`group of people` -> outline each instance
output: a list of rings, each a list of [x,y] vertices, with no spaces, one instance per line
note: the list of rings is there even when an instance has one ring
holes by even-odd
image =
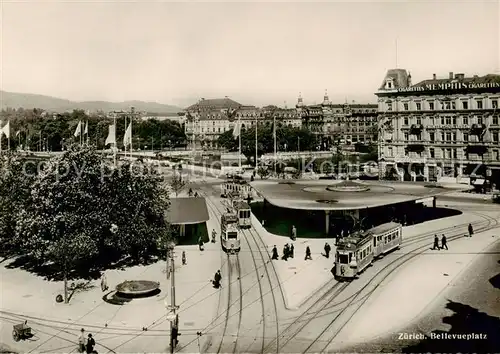
[[[82,327],[80,335],[78,339],[79,345],[79,351],[80,353],[84,353],[91,354],[91,353],[95,354],[97,353],[94,349],[94,348],[96,344],[94,339],[90,333],[86,336],[85,331]]]
[[[287,261],[289,257],[290,258],[294,258],[294,245],[292,244],[289,245],[288,243],[284,245],[283,250],[283,255],[280,259]],[[279,258],[278,250],[276,245],[274,245],[272,251],[272,255],[271,259],[274,260],[278,260]],[[305,260],[312,260],[310,247],[306,245],[305,256]]]
[[[191,197],[193,196],[193,190],[190,188],[188,192],[188,196]],[[194,192],[194,196],[195,198],[199,197],[198,192]]]
[[[439,246],[439,239],[437,235],[435,235],[434,240],[434,244],[432,249],[435,250],[444,249],[448,250],[447,241],[446,235],[442,234],[441,242],[441,246]]]
[[[222,278],[220,270],[218,270],[215,274],[212,283],[214,287],[218,289],[221,285],[221,280]]]

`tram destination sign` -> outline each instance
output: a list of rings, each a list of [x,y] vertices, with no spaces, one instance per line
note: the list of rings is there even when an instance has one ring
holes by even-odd
[[[449,83],[429,84],[418,86],[413,86],[401,88],[398,88],[398,92],[418,92],[431,91],[454,90],[480,89],[499,88],[500,90],[500,82],[485,82],[481,83],[473,82],[447,82]]]

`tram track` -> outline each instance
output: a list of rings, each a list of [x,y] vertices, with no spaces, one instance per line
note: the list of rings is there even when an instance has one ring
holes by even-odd
[[[392,272],[400,268],[407,263],[427,250],[430,244],[426,244],[400,256],[387,265],[374,275],[363,288],[347,298],[337,303],[333,303],[336,298],[352,283],[336,283],[323,293],[321,297],[312,304],[303,312],[299,316],[292,318],[293,322],[279,334],[282,339],[288,337],[282,343],[281,350],[301,333],[317,319],[338,313],[335,317],[305,350],[304,353],[308,352],[348,309],[358,301],[359,305],[357,308],[329,342],[321,350],[314,348],[313,352],[323,352],[338,334],[341,330],[370,297],[370,296]],[[477,215],[487,220],[479,222],[482,223],[487,222],[487,225],[477,229],[478,232],[486,231],[495,228],[500,224],[497,218],[479,214]],[[413,240],[412,244],[417,242],[421,242],[431,234],[442,232],[447,229],[456,230],[456,226],[439,230],[419,236],[419,240]],[[463,237],[463,232],[458,233],[448,237],[449,242],[459,239]],[[375,282],[375,287],[364,296],[360,296],[369,286],[373,286]],[[391,268],[384,277],[377,282],[374,281],[389,268]],[[339,306],[337,310],[326,312],[325,311]],[[315,332],[317,325],[310,331]],[[293,332],[288,335],[287,332]],[[408,246],[409,242],[404,245]]]
[[[325,352],[330,345],[342,330],[363,306],[370,297],[395,270],[397,270],[407,263],[427,250],[430,245],[427,244],[415,249],[421,251],[416,253],[408,253],[399,257],[384,267],[379,271],[358,291],[350,297],[345,305],[343,305],[336,315],[320,333],[316,337],[302,353],[313,352]],[[487,231],[498,227],[499,223],[498,219],[483,215],[488,221],[488,225],[477,230],[480,232]],[[317,346],[323,341],[320,340],[336,323],[339,327],[335,329],[334,334],[330,336],[326,341],[326,345]],[[462,238],[464,234],[460,233],[448,237],[449,243]],[[338,321],[344,314],[346,318],[339,325]],[[367,293],[362,296],[363,292],[368,289]],[[329,313],[332,314],[336,311]]]

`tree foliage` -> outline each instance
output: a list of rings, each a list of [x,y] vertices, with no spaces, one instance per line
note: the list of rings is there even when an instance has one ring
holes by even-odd
[[[28,146],[30,150],[35,151],[39,150],[60,151],[73,143],[79,143],[81,137],[73,137],[79,121],[88,122],[89,135],[84,137],[84,141],[101,149],[105,148],[104,143],[108,133],[108,126],[113,123],[112,119],[108,118],[103,114],[88,114],[82,110],[52,115],[39,109],[25,110],[20,108],[16,110],[9,109],[0,111],[0,120],[11,122],[11,149],[16,149],[20,144],[24,147]],[[148,149],[152,147],[156,150],[183,145],[186,141],[186,136],[183,127],[177,122],[169,120],[160,121],[155,118],[143,121],[134,121],[132,125],[133,133],[133,149]],[[117,144],[122,149],[122,140],[118,138],[124,135],[126,128],[125,119],[117,119]],[[3,148],[7,148],[7,139],[2,139]]]
[[[7,221],[0,231],[2,240],[11,239],[17,253],[28,256],[42,264],[50,261],[60,269],[92,268],[88,265],[97,265],[112,261],[111,256],[121,257],[130,256],[137,261],[146,259],[157,252],[169,235],[169,226],[163,217],[169,205],[168,194],[155,170],[149,165],[131,165],[127,163],[115,168],[94,149],[71,146],[64,154],[49,159],[40,170],[22,171],[20,159],[3,160],[7,170],[0,181],[0,218]]]

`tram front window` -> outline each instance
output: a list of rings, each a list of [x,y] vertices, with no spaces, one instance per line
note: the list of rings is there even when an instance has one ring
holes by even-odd
[[[347,264],[349,263],[348,260],[348,256],[344,254],[338,254],[338,257],[339,263],[343,264]]]
[[[237,237],[237,232],[228,232],[228,239],[236,239]]]

